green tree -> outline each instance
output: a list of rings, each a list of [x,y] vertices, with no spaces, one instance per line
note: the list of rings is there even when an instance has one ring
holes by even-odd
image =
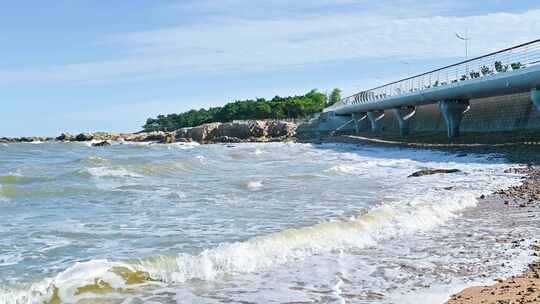
[[[264,119],[272,119],[299,118],[311,115],[322,111],[327,103],[326,95],[315,90],[312,90],[304,95],[284,97],[276,96],[270,100],[262,98],[251,100],[236,101],[229,103],[222,107],[214,107],[207,109],[191,110],[181,113],[176,113],[165,115],[159,115],[155,118],[148,118],[143,127],[144,131],[171,131],[186,127],[191,127],[212,122],[227,122],[235,120]],[[337,90],[338,100],[340,92],[337,88],[333,93]]]
[[[340,89],[338,88],[336,88],[331,92],[328,103],[329,106],[334,104],[340,101],[341,99],[341,93],[342,93]]]

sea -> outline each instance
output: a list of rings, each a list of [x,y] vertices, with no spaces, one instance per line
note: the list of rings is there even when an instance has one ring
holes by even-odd
[[[0,144],[0,304],[39,303],[126,303],[444,303],[450,295],[468,286],[488,284],[497,278],[519,273],[533,260],[528,246],[540,235],[537,212],[526,208],[511,208],[501,201],[479,200],[480,196],[520,184],[522,176],[505,170],[515,167],[499,155],[453,154],[447,152],[361,145],[284,143],[199,145],[194,143],[164,144],[114,142],[110,147],[92,147],[90,143],[38,143]],[[413,172],[425,169],[459,169],[457,173],[410,177]]]

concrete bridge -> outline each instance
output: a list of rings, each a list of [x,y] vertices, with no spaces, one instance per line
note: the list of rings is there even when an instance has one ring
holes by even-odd
[[[410,131],[409,122],[414,119],[418,107],[425,105],[436,104],[444,120],[447,133],[449,138],[459,137],[460,125],[464,114],[475,106],[469,101],[476,99],[515,94],[530,93],[530,99],[536,110],[540,112],[540,39],[498,51],[387,84],[352,95],[325,109],[322,115],[329,119],[343,122],[343,118],[349,117],[345,123],[335,127],[334,131],[338,131],[348,125],[353,124],[356,132],[360,131],[361,122],[367,120],[372,132],[381,132],[380,120],[390,113],[396,121],[402,136],[408,135]]]

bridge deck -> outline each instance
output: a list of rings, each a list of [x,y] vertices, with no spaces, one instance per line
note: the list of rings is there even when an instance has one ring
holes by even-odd
[[[443,100],[454,100],[479,98],[509,94],[527,92],[534,88],[540,88],[540,39],[451,65],[361,92],[343,99],[336,104],[326,109],[325,113],[332,111],[339,115],[410,106],[415,106],[437,102]]]

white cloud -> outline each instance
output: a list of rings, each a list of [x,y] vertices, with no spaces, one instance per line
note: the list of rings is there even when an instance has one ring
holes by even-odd
[[[463,45],[455,39],[454,32],[468,28],[472,38],[471,49],[475,55],[533,39],[540,30],[540,10],[532,10],[521,13],[498,13],[464,17],[441,16],[402,18],[381,14],[370,14],[338,13],[305,17],[262,20],[232,19],[202,23],[153,31],[123,34],[105,38],[104,43],[117,49],[111,60],[52,66],[44,68],[29,68],[9,70],[0,70],[0,83],[32,81],[57,82],[75,81],[79,82],[173,75],[181,73],[236,71],[263,71],[275,69],[288,69],[305,65],[336,61],[343,62],[353,59],[401,58],[406,59],[431,59],[457,57],[463,53]],[[355,0],[341,0],[351,2]]]

